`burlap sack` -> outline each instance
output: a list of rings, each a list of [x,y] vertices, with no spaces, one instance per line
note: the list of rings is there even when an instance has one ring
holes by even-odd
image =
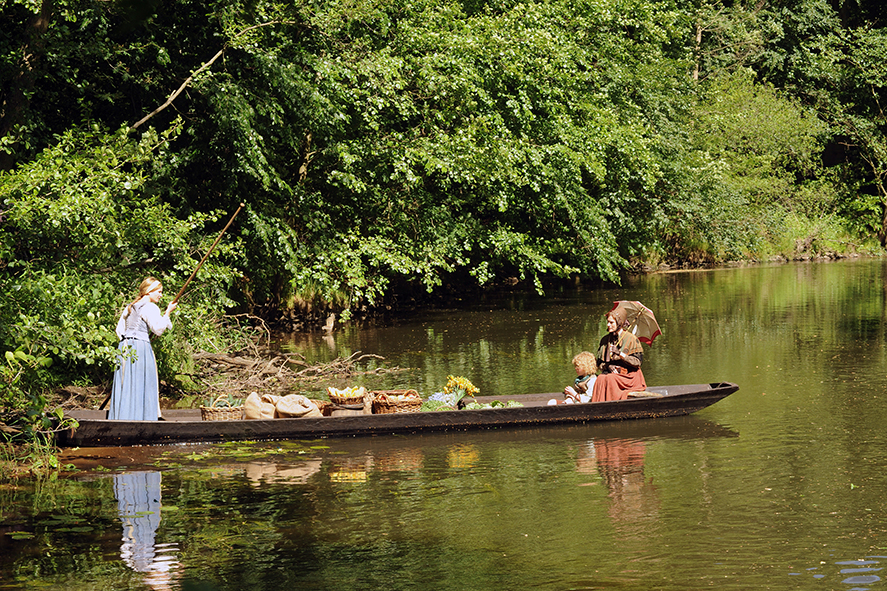
[[[304,418],[311,417],[321,417],[322,413],[315,404],[306,397],[302,395],[294,394],[290,394],[279,399],[276,406],[277,416],[281,418],[300,417]]]
[[[261,396],[256,392],[252,392],[247,398],[244,403],[244,418],[253,420],[258,419],[273,419],[275,416],[275,402],[278,397],[270,395]],[[264,400],[267,398],[272,400]]]

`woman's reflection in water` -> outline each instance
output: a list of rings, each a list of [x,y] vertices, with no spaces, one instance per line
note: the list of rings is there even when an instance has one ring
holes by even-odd
[[[127,566],[138,572],[145,573],[144,582],[153,589],[165,590],[172,589],[172,572],[178,564],[175,555],[177,548],[176,544],[155,544],[155,535],[161,519],[161,473],[157,471],[131,472],[114,475],[114,491],[123,528],[121,551],[121,558]]]
[[[640,526],[642,532],[647,523],[656,520],[659,509],[659,500],[657,488],[653,484],[652,478],[647,478],[644,473],[645,443],[637,440],[615,438],[589,441],[577,454],[577,472],[589,474],[599,473],[608,490],[610,501],[609,514],[615,524]]]

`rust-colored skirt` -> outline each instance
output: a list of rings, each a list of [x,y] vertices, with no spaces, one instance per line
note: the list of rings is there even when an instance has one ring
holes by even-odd
[[[638,392],[646,390],[646,384],[644,376],[640,368],[637,370],[626,374],[614,373],[610,373],[599,375],[595,380],[591,402],[596,402],[620,400],[626,399],[629,392]]]

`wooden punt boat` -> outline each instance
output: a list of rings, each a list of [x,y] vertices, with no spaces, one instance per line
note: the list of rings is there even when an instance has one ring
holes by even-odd
[[[330,437],[352,437],[442,431],[457,431],[529,427],[548,425],[641,419],[686,415],[708,407],[738,390],[736,383],[717,383],[652,387],[647,390],[652,395],[611,402],[547,405],[550,398],[563,399],[563,394],[532,394],[501,397],[476,397],[477,402],[516,400],[524,406],[516,407],[428,412],[411,412],[306,418],[256,420],[202,421],[199,410],[165,410],[163,421],[130,421],[106,420],[107,411],[84,410],[70,411],[65,415],[78,420],[78,427],[57,433],[57,443],[63,447],[97,447],[256,440],[307,439]]]

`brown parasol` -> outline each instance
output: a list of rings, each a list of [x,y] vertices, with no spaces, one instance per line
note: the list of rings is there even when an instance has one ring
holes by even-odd
[[[626,314],[627,330],[633,334],[641,341],[649,345],[652,343],[655,338],[661,334],[661,330],[652,311],[640,302],[623,300],[614,302],[612,311],[618,308],[624,310]]]

